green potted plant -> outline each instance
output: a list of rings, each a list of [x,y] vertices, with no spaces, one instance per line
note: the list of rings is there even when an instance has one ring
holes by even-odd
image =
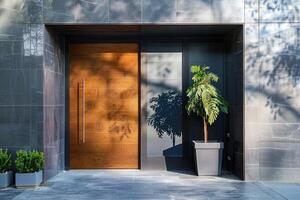
[[[16,167],[17,172],[15,178],[17,188],[18,187],[38,186],[41,184],[43,177],[43,173],[44,159],[44,155],[42,152],[34,151],[36,150],[30,151],[20,150],[16,152],[15,168]]]
[[[197,115],[202,117],[203,123],[204,141],[193,141],[194,146],[194,150],[196,169],[198,175],[219,175],[221,172],[222,158],[222,154],[224,146],[223,142],[218,142],[208,141],[208,124],[211,125],[215,122],[220,113],[221,112],[228,113],[228,104],[221,95],[219,90],[211,82],[217,82],[219,79],[217,75],[209,71],[209,66],[192,66],[191,71],[193,74],[192,80],[192,84],[187,90],[187,94],[188,100],[186,108],[188,114],[194,113]]]
[[[0,187],[6,187],[10,185],[11,185],[13,177],[13,172],[11,170],[11,154],[6,150],[0,149]]]

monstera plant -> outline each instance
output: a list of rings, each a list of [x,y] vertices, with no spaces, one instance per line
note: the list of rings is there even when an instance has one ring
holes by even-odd
[[[194,113],[202,117],[203,121],[204,142],[194,141],[195,156],[196,160],[195,162],[198,175],[219,175],[221,170],[222,151],[224,144],[221,142],[212,142],[208,143],[208,124],[211,125],[214,123],[221,112],[228,113],[228,104],[222,96],[220,92],[213,84],[213,83],[218,81],[219,79],[217,75],[209,71],[209,67],[204,65],[203,67],[199,66],[192,66],[191,71],[193,75],[192,80],[192,85],[187,89],[187,93],[188,101],[186,107],[188,114]]]

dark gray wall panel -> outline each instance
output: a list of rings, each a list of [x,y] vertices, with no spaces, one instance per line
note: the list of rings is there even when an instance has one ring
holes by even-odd
[[[187,77],[184,77],[185,87],[189,87],[192,83],[192,74],[190,71],[190,67],[193,65],[198,65],[203,66],[205,65],[210,66],[210,70],[219,76],[220,81],[214,85],[224,94],[225,92],[225,78],[224,69],[225,65],[224,60],[225,53],[224,44],[219,42],[201,42],[199,43],[195,42],[193,43],[187,43],[187,62],[184,69],[187,73]],[[189,146],[192,147],[192,140],[203,140],[202,118],[192,115],[186,119],[185,126],[186,132],[189,136]],[[221,113],[221,115],[214,124],[213,126],[209,126],[209,140],[214,140],[223,141],[224,129],[224,117]],[[189,155],[192,156],[192,148],[189,148]]]
[[[42,25],[38,24],[30,24],[31,20],[27,13],[34,4],[42,6],[41,2],[35,1],[9,1],[5,0],[0,2],[0,79],[1,83],[0,90],[0,140],[1,142],[0,147],[7,149],[13,153],[13,157],[15,156],[14,152],[20,149],[33,149],[42,150],[43,146],[42,140],[43,132],[42,124],[43,120],[43,99],[42,94],[43,90],[42,86],[43,76],[42,66],[43,66],[42,52],[43,36]],[[36,22],[40,19],[37,15]]]
[[[55,33],[49,29],[45,29],[44,68],[44,80],[43,84],[44,90],[44,120],[43,124],[44,128],[44,141],[45,165],[45,178],[47,179],[55,175],[65,169],[65,99],[65,51],[64,36]]]
[[[25,147],[26,149],[30,148],[30,107],[26,106],[1,106],[1,114],[0,118],[1,124],[1,146],[7,148],[21,148]]]
[[[22,18],[24,22],[29,23],[33,23],[38,24],[43,23],[43,0],[25,0],[21,1],[18,1],[23,3],[21,12],[23,16]],[[18,2],[17,0],[16,2]]]
[[[229,103],[229,113],[226,115],[227,123],[225,126],[226,132],[224,139],[225,145],[225,152],[224,162],[227,169],[237,176],[242,179],[244,178],[244,130],[243,93],[244,82],[243,69],[243,34],[242,30],[237,30],[230,35],[226,39],[227,48],[225,60],[226,64],[225,71],[225,95],[226,99]]]
[[[44,109],[45,116],[44,121],[44,151],[46,160],[45,161],[45,178],[47,179],[57,174],[65,169],[65,150],[64,123],[62,118],[64,117],[64,111],[63,106],[46,106]]]

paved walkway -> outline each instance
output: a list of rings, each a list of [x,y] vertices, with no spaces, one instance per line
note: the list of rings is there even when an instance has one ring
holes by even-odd
[[[50,180],[39,188],[22,190],[13,188],[4,189],[0,190],[0,199],[29,200],[46,200],[50,199],[77,200],[82,199],[86,200],[101,199],[109,200],[110,199],[127,199],[132,200],[141,199],[146,200],[150,199],[157,200],[163,199],[178,200],[192,199],[206,200],[210,199],[219,200],[300,200],[300,184],[284,184],[274,183],[246,182],[235,180],[229,177],[199,177],[192,175],[171,172],[151,171],[104,171],[106,170],[96,171],[91,170],[87,171],[75,171],[69,171],[61,173]]]

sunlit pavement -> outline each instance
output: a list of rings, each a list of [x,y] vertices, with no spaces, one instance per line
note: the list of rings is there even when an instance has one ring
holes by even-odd
[[[33,189],[21,189],[9,188],[0,190],[0,199],[31,200],[64,199],[65,200],[90,199],[151,199],[155,200],[166,199],[187,199],[191,200],[196,199],[204,200],[208,199],[225,200],[239,200],[243,199],[248,200],[300,200],[300,184],[294,183],[255,182],[245,182],[234,179],[230,176],[216,177],[198,177],[192,174],[156,171],[136,171],[90,170],[86,171],[82,170],[73,170],[61,173],[45,183],[40,187]]]

